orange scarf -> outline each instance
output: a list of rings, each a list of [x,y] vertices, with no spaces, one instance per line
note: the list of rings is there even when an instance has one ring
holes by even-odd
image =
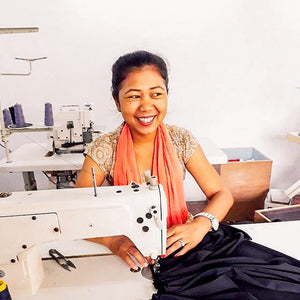
[[[155,138],[152,171],[152,175],[156,176],[160,184],[162,184],[167,200],[168,213],[167,224],[168,228],[173,225],[186,223],[188,212],[185,199],[183,181],[183,171],[174,149],[166,127],[164,123],[161,123],[157,130]],[[114,185],[126,185],[133,181],[137,183],[141,184],[141,176],[139,172],[135,156],[132,138],[128,125],[125,124],[119,137],[116,152],[116,159],[114,169]]]

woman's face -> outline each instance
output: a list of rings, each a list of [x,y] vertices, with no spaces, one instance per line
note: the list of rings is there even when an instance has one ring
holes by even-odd
[[[157,128],[164,118],[167,110],[167,89],[164,80],[154,66],[145,66],[143,68],[131,71],[122,83],[119,93],[119,101],[116,101],[117,107],[129,127],[133,137],[155,134]]]

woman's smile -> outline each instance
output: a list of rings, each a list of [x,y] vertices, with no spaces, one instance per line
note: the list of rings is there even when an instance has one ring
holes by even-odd
[[[152,116],[150,117],[137,117],[137,118],[141,124],[141,125],[146,126],[148,126],[152,124],[156,116]]]

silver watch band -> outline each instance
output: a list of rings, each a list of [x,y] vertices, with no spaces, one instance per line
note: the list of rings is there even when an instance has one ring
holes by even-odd
[[[194,217],[195,218],[199,216],[202,216],[207,218],[211,221],[212,227],[212,228],[214,231],[218,230],[219,225],[219,221],[218,221],[217,217],[210,213],[206,212],[202,212],[195,214]]]

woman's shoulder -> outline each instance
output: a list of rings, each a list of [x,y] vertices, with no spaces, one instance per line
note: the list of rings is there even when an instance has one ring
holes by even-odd
[[[123,125],[121,125],[116,129],[110,132],[101,135],[87,146],[85,150],[85,155],[89,155],[100,167],[103,172],[107,174],[111,168],[118,139]]]
[[[105,133],[99,136],[99,137],[92,142],[97,144],[106,143],[107,143],[111,145],[112,146],[117,143],[117,141],[120,135],[121,130],[123,126],[121,124],[120,126],[112,131]]]
[[[175,150],[179,158],[185,163],[189,160],[192,155],[199,144],[198,140],[197,140],[191,132],[191,131],[185,128],[174,125],[166,125],[168,131]]]
[[[171,138],[171,139],[175,139],[180,141],[191,140],[191,139],[196,140],[196,139],[191,132],[191,131],[185,128],[175,125],[170,125],[166,124],[166,126],[168,130],[169,134]]]

